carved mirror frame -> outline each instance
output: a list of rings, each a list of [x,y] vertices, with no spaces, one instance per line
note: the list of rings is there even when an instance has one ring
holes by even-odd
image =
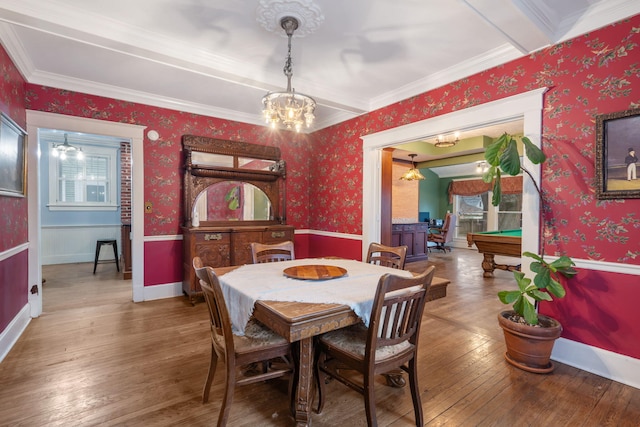
[[[183,135],[182,140],[184,155],[184,184],[183,189],[184,221],[186,227],[192,227],[194,205],[199,195],[211,185],[221,182],[232,181],[238,181],[251,184],[263,191],[271,203],[273,218],[267,220],[233,221],[199,221],[199,226],[225,226],[285,224],[285,193],[286,166],[281,157],[279,148],[237,141],[232,141],[192,135]],[[273,162],[268,170],[261,170],[242,168],[240,163],[244,159],[266,160]],[[202,160],[207,154],[229,157],[224,163],[230,165],[208,164]]]

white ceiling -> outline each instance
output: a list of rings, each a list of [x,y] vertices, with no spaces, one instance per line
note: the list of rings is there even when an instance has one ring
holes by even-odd
[[[314,131],[426,91],[640,12],[640,0],[316,0],[197,0],[0,0],[0,40],[28,82],[261,125],[261,97],[270,90],[284,90],[287,81],[282,71],[286,54],[286,38],[279,26],[279,18],[294,9],[303,22],[293,39],[293,88],[318,100]],[[275,32],[267,31],[257,20],[260,7],[264,22],[277,28]]]

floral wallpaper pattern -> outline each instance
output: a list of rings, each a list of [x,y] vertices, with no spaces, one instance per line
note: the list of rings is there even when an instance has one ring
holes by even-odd
[[[597,115],[640,107],[640,15],[606,28],[559,44],[494,68],[380,109],[315,133],[315,161],[312,165],[311,185],[314,196],[311,200],[310,229],[361,234],[362,214],[361,180],[362,148],[361,136],[373,133],[543,87],[548,87],[544,102],[542,147],[549,159],[544,168],[542,188],[551,208],[544,214],[544,243],[548,254],[568,254],[573,257],[640,265],[640,199],[595,200],[595,119]]]
[[[180,227],[183,223],[182,214],[182,153],[181,138],[184,133],[281,147],[282,159],[287,163],[287,216],[287,222],[297,228],[307,228],[309,196],[308,192],[309,182],[307,174],[310,148],[308,137],[289,132],[272,132],[269,128],[187,113],[46,87],[28,84],[26,95],[27,109],[148,126],[161,134],[158,140],[152,141],[145,137],[144,146],[145,201],[153,203],[153,213],[145,215],[145,235],[167,235],[180,234]]]
[[[26,131],[26,114],[24,104],[25,82],[2,47],[0,47],[0,110],[11,118]],[[27,202],[27,197],[16,197],[0,196],[0,227],[2,238],[0,238],[0,252],[10,249],[28,241]]]

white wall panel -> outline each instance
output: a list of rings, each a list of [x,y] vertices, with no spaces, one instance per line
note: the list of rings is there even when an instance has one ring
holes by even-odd
[[[117,239],[118,257],[122,254],[121,238],[121,225],[112,225],[70,226],[50,226],[42,227],[42,265],[90,262],[94,261],[97,240]],[[100,260],[114,260],[114,255],[112,246],[103,245],[100,254]]]

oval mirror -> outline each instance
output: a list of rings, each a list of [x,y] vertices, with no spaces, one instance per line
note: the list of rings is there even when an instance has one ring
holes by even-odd
[[[192,216],[194,223],[205,221],[242,221],[273,220],[271,202],[265,193],[259,188],[251,184],[239,181],[225,181],[210,185],[198,195],[195,201]]]

